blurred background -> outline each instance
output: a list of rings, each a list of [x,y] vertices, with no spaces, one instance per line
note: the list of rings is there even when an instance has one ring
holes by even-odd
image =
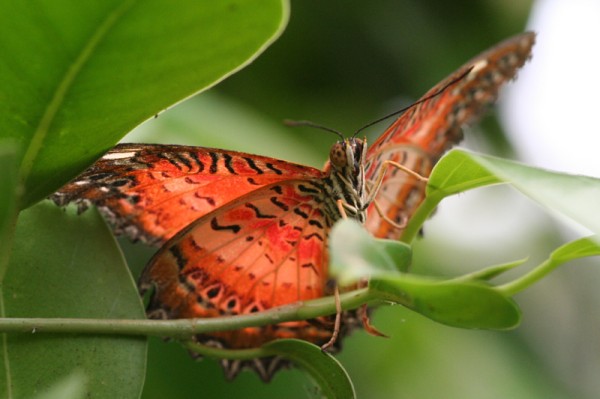
[[[539,34],[532,61],[525,66],[517,81],[505,89],[499,103],[479,124],[466,129],[463,147],[557,170],[600,176],[598,125],[592,122],[598,104],[600,55],[598,51],[600,4],[594,0],[501,1],[497,0],[382,0],[375,2],[355,2],[305,0],[292,2],[290,25],[281,38],[252,64],[210,90],[166,111],[133,132],[122,141],[199,145],[261,154],[321,167],[336,136],[316,130],[283,127],[282,119],[309,119],[351,135],[358,127],[407,105],[473,56],[510,36],[532,28]],[[359,398],[595,398],[600,397],[600,289],[600,261],[596,258],[567,265],[516,297],[523,311],[523,323],[514,331],[500,332],[462,330],[439,325],[399,306],[377,309],[371,322],[391,338],[377,338],[358,331],[344,341],[344,351],[337,356],[352,377]],[[495,187],[462,194],[445,201],[426,227],[424,237],[416,244],[414,273],[451,277],[494,264],[529,257],[529,263],[504,279],[512,279],[540,261],[561,244],[586,234],[577,227],[553,217],[507,187]],[[305,375],[297,370],[281,371],[268,386],[250,372],[243,373],[233,382],[226,382],[216,360],[193,361],[178,344],[152,340],[144,398],[220,398],[224,397],[297,398],[313,397],[317,394]],[[154,250],[123,242],[136,277]],[[377,125],[368,132],[371,142],[392,121]]]

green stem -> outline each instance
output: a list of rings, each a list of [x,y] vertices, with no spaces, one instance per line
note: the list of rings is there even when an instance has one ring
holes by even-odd
[[[222,359],[250,360],[253,359],[268,356],[272,356],[272,353],[262,348],[242,349],[227,349],[211,347],[206,345],[199,344],[191,341],[183,342],[183,344],[186,348],[191,351],[207,357]]]
[[[496,287],[497,290],[508,296],[513,296],[517,293],[527,288],[548,274],[564,262],[554,260],[551,258],[546,260],[524,275],[508,283]]]
[[[416,211],[410,219],[408,224],[402,234],[401,241],[408,244],[412,243],[412,242],[418,234],[423,225],[444,197],[442,196],[433,194],[433,195],[426,197],[424,201],[419,206]]]
[[[319,299],[282,306],[258,313],[215,318],[196,319],[160,320],[128,320],[94,319],[42,318],[6,318],[0,319],[0,333],[55,333],[139,335],[169,337],[181,339],[188,339],[197,334],[218,331],[236,330],[247,327],[279,323],[289,321],[310,319],[336,313],[335,301],[333,297],[324,297]],[[374,295],[365,288],[339,295],[343,309],[352,309],[374,300]]]

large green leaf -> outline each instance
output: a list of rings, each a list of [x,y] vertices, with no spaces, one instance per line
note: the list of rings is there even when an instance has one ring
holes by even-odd
[[[10,265],[2,287],[3,317],[43,317],[132,319],[144,317],[144,311],[134,283],[115,242],[99,215],[93,211],[77,216],[72,208],[63,211],[46,201],[21,213],[17,227]],[[51,387],[75,371],[82,373],[87,381],[88,398],[136,398],[140,394],[144,379],[146,355],[146,342],[144,338],[121,336],[44,334],[32,331],[28,334],[4,334],[0,380],[0,397],[7,397],[11,391],[14,397],[30,397]]]
[[[0,111],[0,135],[18,140],[23,147],[21,173],[25,182],[24,205],[29,205],[47,195],[94,160],[136,125],[177,102],[213,85],[251,61],[281,33],[287,19],[287,3],[282,0],[169,1],[165,0],[134,1],[110,0],[80,2],[72,0],[41,0],[30,2],[7,0],[0,7]]]
[[[17,218],[18,178],[17,147],[16,143],[11,140],[0,140],[0,241],[0,283],[5,274],[8,263],[14,230],[14,224]]]

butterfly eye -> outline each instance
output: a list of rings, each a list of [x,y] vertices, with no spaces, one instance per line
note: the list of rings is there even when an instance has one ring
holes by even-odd
[[[348,162],[347,161],[345,144],[340,142],[335,143],[330,150],[330,160],[333,165],[339,168],[342,168],[346,166]]]

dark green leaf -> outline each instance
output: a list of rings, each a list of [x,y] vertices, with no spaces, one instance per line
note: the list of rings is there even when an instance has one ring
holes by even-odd
[[[263,346],[264,349],[275,355],[279,355],[291,360],[297,365],[306,371],[313,378],[320,388],[323,397],[330,398],[350,399],[355,397],[354,388],[350,379],[343,367],[334,357],[323,351],[318,347],[305,341],[293,339],[286,339],[284,340],[277,340]]]
[[[144,311],[136,288],[114,239],[97,212],[89,211],[78,217],[71,208],[65,212],[47,201],[22,212],[18,222],[10,265],[1,292],[4,305],[4,317],[44,317],[134,319],[144,318]],[[32,397],[34,393],[43,391],[78,369],[88,378],[87,391],[89,398],[136,398],[141,391],[145,373],[146,339],[138,337],[95,335],[66,335],[31,332],[24,334],[8,334],[3,351],[3,364],[10,371],[0,373],[0,396],[6,396],[8,383],[15,397]]]
[[[16,220],[18,209],[17,204],[19,177],[18,179],[17,146],[13,140],[2,140],[0,143],[0,240],[0,282],[2,281],[8,264],[8,259],[12,242],[12,235],[14,232],[14,224]]]
[[[20,141],[24,150],[21,174],[25,179],[24,205],[29,205],[46,196],[93,161],[135,126],[175,103],[215,84],[250,62],[281,33],[287,20],[287,3],[282,0],[227,0],[214,2],[186,0],[174,2],[163,0],[135,1],[110,0],[90,2],[67,0],[42,1],[34,3],[10,0],[3,4],[0,16],[0,100],[0,135]]]

